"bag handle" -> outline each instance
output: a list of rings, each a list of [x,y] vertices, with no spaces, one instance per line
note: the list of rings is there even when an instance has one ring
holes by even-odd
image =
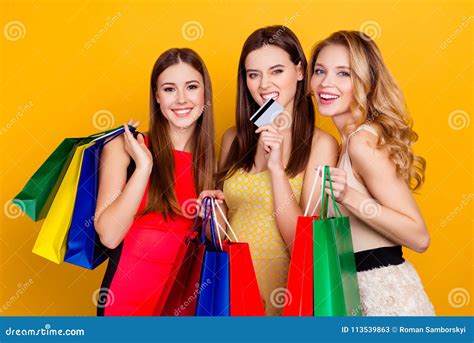
[[[207,225],[209,225],[213,247],[216,249],[218,249],[216,237],[216,230],[214,224],[214,217],[212,209],[212,198],[207,196],[203,198],[204,210],[204,221],[202,227],[201,238],[202,242],[205,242],[206,232]],[[219,243],[220,250],[222,251],[222,243],[219,232],[217,232]]]
[[[96,141],[104,139],[108,137],[113,137],[111,139],[104,143],[104,145],[118,136],[124,133],[125,130],[122,125],[121,127],[120,127],[94,139],[90,142],[96,142]],[[130,125],[128,125],[129,128],[132,133],[134,133],[136,129],[134,126]]]
[[[212,199],[212,203],[211,203],[213,207],[214,217],[213,216],[216,225],[218,229],[220,229],[229,240],[229,241],[233,241],[232,240],[225,230],[222,227],[219,223],[217,219],[215,208],[216,206],[226,224],[229,228],[233,235],[235,239],[235,242],[239,242],[234,230],[232,228],[230,224],[225,216],[223,211],[218,203],[215,199]]]
[[[198,214],[201,212],[204,200],[203,198],[203,202],[200,204],[198,209],[197,210],[197,214],[194,221],[189,237],[191,237],[196,231],[198,234],[198,235],[202,233],[198,231],[201,227],[202,226],[198,224],[203,224],[205,220],[205,217],[201,220]],[[204,237],[202,237],[201,236],[200,241],[203,242],[205,241],[201,239]]]
[[[314,177],[312,185],[310,194],[306,207],[304,214],[305,218],[308,214],[309,208],[311,202],[314,195],[315,190],[318,177],[319,177],[322,166],[318,166],[316,170],[316,174]],[[312,216],[314,216],[314,214],[321,200],[321,198],[319,198],[312,211],[311,217]]]
[[[335,199],[332,182],[332,179],[330,173],[330,166],[324,166],[323,176],[322,183],[322,190],[321,197],[322,205],[320,211],[320,218],[323,218],[324,212],[326,213],[324,218],[327,218],[329,214],[329,196],[324,190],[326,182],[329,182],[331,193],[331,198],[332,202],[335,212],[335,216],[339,218],[343,216],[338,204]]]

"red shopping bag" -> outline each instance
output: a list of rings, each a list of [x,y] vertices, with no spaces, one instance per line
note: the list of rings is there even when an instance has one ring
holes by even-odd
[[[251,257],[248,243],[244,243],[225,241],[223,244],[223,250],[229,254],[230,264],[230,316],[265,316],[263,301],[261,297],[254,268]]]
[[[287,286],[287,298],[292,300],[287,302],[283,309],[282,316],[314,316],[314,275],[313,244],[313,221],[320,219],[314,213],[320,201],[317,202],[313,209],[311,216],[308,216],[310,204],[315,192],[318,177],[320,176],[321,167],[318,166],[313,182],[307,205],[303,216],[298,217],[292,254],[290,262]],[[323,192],[323,184],[321,184],[321,192]]]
[[[290,299],[283,309],[283,316],[313,316],[314,309],[313,302],[313,274],[314,270],[313,263],[313,221],[319,217],[308,217],[300,216],[298,219],[289,270],[287,285],[288,299]]]
[[[230,274],[230,316],[265,316],[264,305],[259,289],[255,271],[252,260],[248,243],[239,242],[235,233],[219,205],[218,202],[212,201],[211,203],[218,235],[220,240],[220,230],[228,239],[222,243],[222,249],[229,254]],[[225,229],[224,231],[217,219],[215,208],[219,211],[222,217],[235,239],[236,240],[232,242]]]
[[[201,242],[197,236],[197,232],[195,232],[196,235],[191,236],[188,241],[187,245],[182,254],[178,257],[172,272],[164,289],[163,294],[155,308],[154,315],[159,316],[194,316],[196,308],[197,300],[199,289],[200,276],[203,263],[203,258],[205,247]]]

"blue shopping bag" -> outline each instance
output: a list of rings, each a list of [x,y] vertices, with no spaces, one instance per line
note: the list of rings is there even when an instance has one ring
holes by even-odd
[[[108,258],[107,250],[101,243],[94,226],[94,220],[98,191],[98,183],[100,156],[104,145],[125,132],[123,127],[122,127],[96,139],[94,145],[84,150],[83,158],[73,213],[68,235],[67,248],[64,261],[82,267],[93,270]],[[129,126],[132,133],[136,130],[133,126]]]
[[[214,224],[212,207],[210,205],[211,198],[204,198],[205,211],[204,218],[209,224],[212,238],[211,242],[207,241],[204,257],[199,286],[198,299],[196,314],[198,316],[230,316],[230,268],[229,253],[222,251],[222,243],[219,239],[219,246],[216,242],[216,229]],[[206,226],[205,224],[202,231],[205,235]]]

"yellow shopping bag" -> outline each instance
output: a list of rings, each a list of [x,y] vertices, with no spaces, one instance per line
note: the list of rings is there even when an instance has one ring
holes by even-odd
[[[93,142],[80,146],[78,146],[48,213],[39,233],[33,249],[34,253],[58,264],[63,262],[67,246],[67,237],[72,218],[83,156],[84,150],[95,143]]]

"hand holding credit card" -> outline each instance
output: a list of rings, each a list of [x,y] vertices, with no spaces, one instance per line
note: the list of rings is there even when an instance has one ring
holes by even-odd
[[[271,98],[270,98],[252,115],[250,119],[255,125],[259,127],[273,123],[271,122],[285,109],[280,104]]]

